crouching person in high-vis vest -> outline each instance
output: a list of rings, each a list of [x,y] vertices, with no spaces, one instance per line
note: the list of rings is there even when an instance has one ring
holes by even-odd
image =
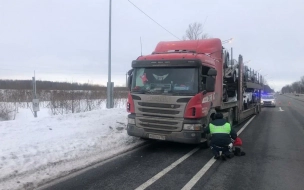
[[[231,159],[234,155],[230,152],[230,147],[231,149],[232,142],[231,137],[234,141],[237,137],[237,135],[228,122],[227,123],[225,119],[223,119],[223,114],[221,113],[217,113],[214,115],[214,119],[209,125],[209,126],[204,129],[205,133],[209,133],[211,134],[211,138],[210,147],[214,155],[214,159],[218,159],[221,157],[225,161],[227,157]],[[220,155],[220,151],[222,151],[222,153],[220,157]]]

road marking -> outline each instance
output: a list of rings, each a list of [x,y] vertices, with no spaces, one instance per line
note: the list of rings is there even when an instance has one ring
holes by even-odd
[[[279,111],[283,111],[285,111],[281,109],[283,108],[279,107]]]
[[[198,181],[208,170],[216,161],[213,157],[203,166],[203,167],[187,184],[181,189],[184,190],[188,190],[192,188]],[[254,115],[237,133],[238,136],[249,124],[255,117]]]
[[[241,133],[249,124],[255,117],[255,115],[241,128],[237,133],[237,135],[240,135]]]
[[[184,190],[190,190],[197,182],[208,170],[216,161],[214,158],[211,158],[198,173],[181,189]]]
[[[160,172],[144,183],[134,190],[143,190],[152,184],[167,173],[174,168],[179,164],[189,157],[201,148],[196,147],[198,148],[196,148],[192,150],[182,157],[170,165],[166,168],[164,169]]]

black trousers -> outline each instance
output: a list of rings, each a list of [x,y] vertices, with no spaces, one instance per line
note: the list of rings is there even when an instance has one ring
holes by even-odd
[[[221,147],[211,144],[210,147],[214,155],[215,156],[219,155],[219,153],[221,150],[223,155],[224,153],[227,157],[228,156],[230,155],[230,151],[228,146],[222,147]]]

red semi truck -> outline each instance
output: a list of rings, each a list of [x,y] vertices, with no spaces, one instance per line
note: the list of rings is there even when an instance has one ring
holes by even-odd
[[[260,100],[253,102],[244,111],[244,106],[243,93],[248,89],[257,92],[256,96],[260,99],[263,86],[260,75],[256,81],[247,81],[244,75],[245,71],[242,58],[240,54],[238,62],[230,57],[229,52],[224,49],[220,39],[215,38],[213,39],[159,42],[152,55],[141,56],[132,62],[132,68],[129,72],[128,85],[130,91],[128,95],[127,110],[129,112],[128,119],[127,131],[129,135],[144,138],[195,144],[200,143],[204,143],[208,146],[210,137],[203,132],[203,128],[208,125],[216,112],[222,112],[227,120],[231,124],[240,122],[252,115],[260,112]],[[226,70],[231,70],[232,67],[237,67],[237,76],[233,73],[227,74]]]

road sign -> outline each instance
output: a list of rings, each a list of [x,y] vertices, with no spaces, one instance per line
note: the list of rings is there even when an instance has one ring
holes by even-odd
[[[39,99],[33,99],[33,111],[36,111],[34,112],[39,111],[40,111],[39,108]]]

